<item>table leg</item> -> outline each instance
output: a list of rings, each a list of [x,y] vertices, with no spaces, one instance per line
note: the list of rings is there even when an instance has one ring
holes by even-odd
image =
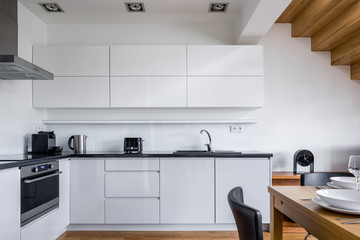
[[[271,210],[270,215],[271,213],[271,224],[270,222],[271,228],[270,227],[271,234],[271,240],[282,240],[283,238],[283,216],[282,212],[275,208],[275,196],[271,195],[270,198]]]

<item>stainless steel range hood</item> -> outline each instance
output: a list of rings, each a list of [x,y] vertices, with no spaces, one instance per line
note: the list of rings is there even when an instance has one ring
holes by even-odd
[[[18,57],[18,31],[17,14],[17,10],[18,0],[0,0],[0,31],[1,35],[0,40],[0,79],[7,80],[20,80],[24,79],[35,80],[53,80],[53,74],[23,59]]]

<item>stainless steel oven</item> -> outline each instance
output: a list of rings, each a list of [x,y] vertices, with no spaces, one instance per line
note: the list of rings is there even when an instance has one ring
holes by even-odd
[[[59,206],[59,176],[62,172],[59,171],[59,163],[56,161],[53,162],[21,167],[21,226],[24,226],[29,223]]]

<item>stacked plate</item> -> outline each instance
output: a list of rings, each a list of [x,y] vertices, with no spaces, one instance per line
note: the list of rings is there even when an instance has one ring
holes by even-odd
[[[332,181],[327,184],[332,187],[337,188],[351,189],[356,190],[356,181],[355,177],[331,177],[330,180]]]
[[[313,198],[313,202],[327,209],[338,212],[350,214],[360,215],[360,191],[356,191],[356,183],[354,177],[334,177],[330,179],[332,182],[327,185],[338,188],[336,189],[323,189],[316,192],[318,196]]]

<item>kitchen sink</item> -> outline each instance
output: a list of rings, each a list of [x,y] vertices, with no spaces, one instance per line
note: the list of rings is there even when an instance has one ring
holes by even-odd
[[[205,150],[178,150],[172,153],[175,154],[207,154],[225,154],[223,155],[230,154],[241,154],[241,152],[234,151],[228,150],[217,150],[209,152]]]

